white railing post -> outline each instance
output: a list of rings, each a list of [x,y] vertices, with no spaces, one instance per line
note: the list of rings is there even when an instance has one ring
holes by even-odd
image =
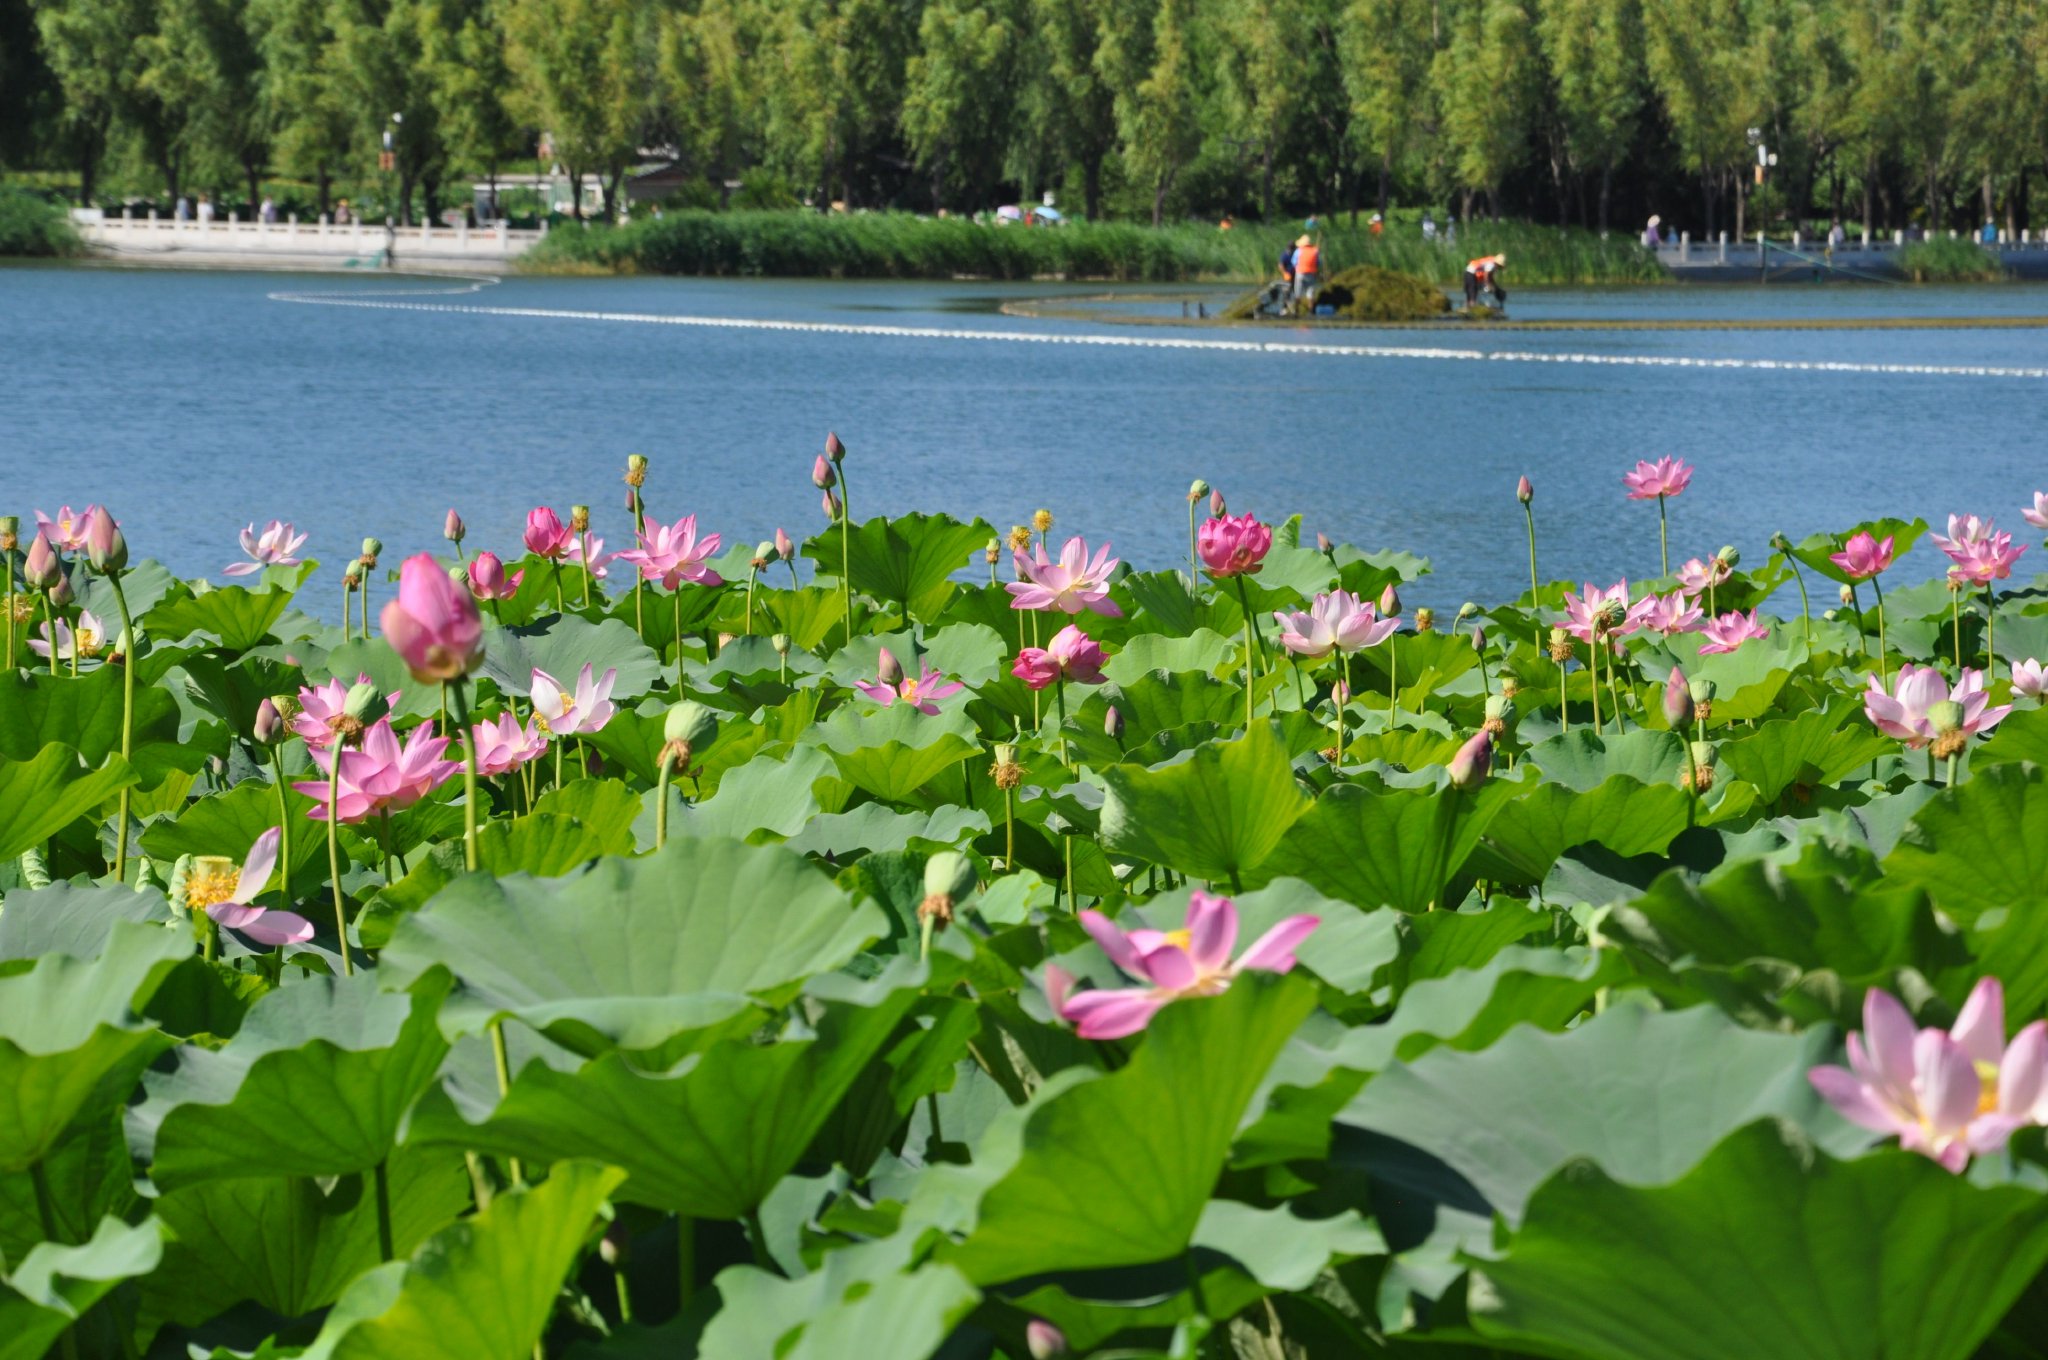
[[[1718,262],[1726,265],[1728,257],[1728,232],[1724,230],[1719,233],[1718,250]]]
[[[1903,229],[1895,229],[1893,242],[1894,246],[1903,246],[1904,242],[1904,233]]]
[[[1679,247],[1680,264],[1689,264],[1690,254],[1690,231],[1682,231],[1680,234]]]

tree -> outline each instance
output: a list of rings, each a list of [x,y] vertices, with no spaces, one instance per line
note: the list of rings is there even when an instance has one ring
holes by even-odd
[[[1351,0],[1339,33],[1344,85],[1350,98],[1356,138],[1378,166],[1377,208],[1384,214],[1388,207],[1395,164],[1413,152],[1430,131],[1429,76],[1436,43],[1431,19],[1437,10],[1431,0]]]
[[[943,207],[949,189],[970,209],[985,202],[1010,129],[1007,111],[1014,106],[1015,67],[1021,18],[1012,5],[979,0],[934,0],[922,13],[919,49],[907,66],[901,126],[910,148],[929,177],[934,208]]]
[[[431,96],[450,155],[463,165],[483,170],[495,209],[499,166],[532,145],[505,101],[512,81],[498,33],[485,21],[471,16],[452,32],[440,25],[429,26],[427,49],[434,73]]]
[[[324,217],[329,211],[333,176],[347,158],[356,121],[347,104],[332,24],[330,0],[250,0],[248,14],[262,63],[259,94],[274,140],[273,152],[282,164],[315,180],[318,210]]]
[[[1745,163],[1749,76],[1738,61],[1744,29],[1738,0],[1646,0],[1644,11],[1647,69],[1676,137],[1684,166],[1700,177],[1706,209],[1707,233],[1717,230],[1716,208],[1729,180]],[[1737,235],[1742,229],[1738,178]]]
[[[1597,227],[1604,234],[1608,229],[1613,171],[1623,163],[1636,139],[1645,81],[1639,0],[1540,0],[1538,30],[1555,97],[1566,150],[1575,171],[1599,176]]]
[[[1142,25],[1107,35],[1100,54],[1103,70],[1118,92],[1115,105],[1122,157],[1132,178],[1150,189],[1153,201],[1152,220],[1155,227],[1163,223],[1165,202],[1180,171],[1201,149],[1201,133],[1197,121],[1199,94],[1191,31],[1194,17],[1192,0],[1161,0],[1149,31]]]
[[[364,156],[382,148],[384,135],[390,134],[397,179],[396,214],[409,226],[412,222],[413,187],[423,187],[430,218],[446,166],[446,148],[440,129],[432,63],[428,59],[432,28],[461,18],[458,14],[422,0],[334,0],[331,22],[335,37],[331,55],[340,79],[339,99],[355,118],[349,145]]]
[[[1023,179],[1048,149],[1080,172],[1084,215],[1092,219],[1102,215],[1104,166],[1115,152],[1117,137],[1115,90],[1100,70],[1099,56],[1107,33],[1149,16],[1149,9],[1137,0],[1030,0],[1030,37],[1033,49],[1020,60],[1020,138],[1029,149],[1013,148],[1010,163]]]
[[[80,167],[80,204],[91,204],[98,173],[109,139],[138,73],[138,44],[151,29],[147,0],[33,0],[36,26],[46,61],[63,97],[60,124]]]
[[[1521,0],[1480,0],[1453,25],[1449,43],[1436,54],[1432,66],[1432,82],[1457,183],[1465,192],[1467,217],[1472,193],[1485,192],[1492,212],[1498,216],[1500,182],[1526,157],[1539,72],[1531,17]]]
[[[657,111],[684,157],[723,181],[747,161],[747,143],[757,143],[763,114],[763,97],[749,76],[763,56],[766,22],[757,10],[733,0],[707,0],[697,8],[672,10],[660,16],[657,43]]]
[[[1274,182],[1276,163],[1315,82],[1307,66],[1313,51],[1306,40],[1313,31],[1313,0],[1221,0],[1214,16],[1220,58],[1216,64],[1218,92],[1228,129],[1233,136],[1253,148],[1258,159],[1262,216],[1270,220],[1275,216]]]

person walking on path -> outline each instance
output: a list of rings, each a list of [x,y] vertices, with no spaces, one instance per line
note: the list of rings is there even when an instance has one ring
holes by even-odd
[[[1507,261],[1505,253],[1471,259],[1465,268],[1464,279],[1465,304],[1468,309],[1476,305],[1482,290],[1490,293],[1496,306],[1504,308],[1507,293],[1499,280],[1499,271],[1506,267]]]
[[[1303,314],[1312,314],[1320,282],[1320,248],[1309,235],[1303,234],[1294,244],[1294,296],[1297,311]]]

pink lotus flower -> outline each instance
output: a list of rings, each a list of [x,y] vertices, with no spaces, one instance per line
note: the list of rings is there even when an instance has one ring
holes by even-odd
[[[1258,572],[1271,547],[1272,529],[1249,514],[1237,516],[1220,515],[1202,523],[1198,535],[1198,551],[1204,565],[1211,575],[1220,578]]]
[[[1842,551],[1830,555],[1829,560],[1853,580],[1869,579],[1888,569],[1894,560],[1894,537],[1889,535],[1880,541],[1875,539],[1868,531],[1861,531],[1849,539]]]
[[[2048,667],[2038,660],[2028,659],[2012,664],[2012,686],[2017,694],[2038,699],[2048,690]]]
[[[653,524],[651,533],[643,532],[638,535],[638,548],[615,554],[619,559],[635,564],[646,580],[660,582],[667,590],[676,590],[684,579],[705,586],[722,586],[724,578],[704,564],[720,548],[721,536],[715,532],[699,538],[694,514],[678,520],[673,526]]]
[[[1699,622],[1703,613],[1696,600],[1681,591],[1667,596],[1649,597],[1650,608],[1643,613],[1642,627],[1667,637],[1692,630]]]
[[[2012,567],[2027,549],[2013,547],[2011,533],[1997,531],[1991,521],[1972,516],[1950,515],[1948,536],[1932,534],[1929,539],[1946,554],[1956,566],[1951,573],[1979,586],[2010,577]]]
[[[85,512],[82,525],[82,552],[93,570],[102,574],[117,573],[127,565],[128,549],[118,523],[103,506],[94,505]]]
[[[1072,993],[1072,978],[1054,964],[1047,967],[1047,988],[1056,1014],[1075,1025],[1078,1036],[1087,1039],[1117,1039],[1141,1031],[1159,1010],[1173,1001],[1221,994],[1239,974],[1249,971],[1289,972],[1296,964],[1294,949],[1321,924],[1318,915],[1292,915],[1273,926],[1233,962],[1231,957],[1240,925],[1233,900],[1197,891],[1192,895],[1183,928],[1169,932],[1146,928],[1125,932],[1096,910],[1081,912],[1082,925],[1121,972],[1148,985],[1127,989],[1101,989]]]
[[[1768,638],[1769,628],[1759,622],[1755,609],[1747,612],[1733,611],[1723,614],[1705,624],[1701,630],[1706,640],[1699,649],[1700,656],[1735,652],[1745,641]]]
[[[938,716],[939,710],[936,700],[948,697],[964,688],[962,682],[945,683],[943,674],[926,664],[917,677],[904,675],[892,685],[886,678],[856,681],[856,689],[883,707],[889,707],[899,699],[927,716]],[[879,653],[883,659],[880,669],[884,678],[892,672],[900,673],[900,669],[886,647]]]
[[[340,822],[357,823],[376,812],[403,810],[418,802],[462,768],[461,762],[443,759],[450,739],[433,735],[430,724],[415,727],[402,748],[387,717],[365,729],[359,749],[342,749],[337,804]],[[311,752],[323,778],[296,783],[292,787],[316,801],[308,815],[315,820],[328,819],[328,775],[333,771],[334,747]]]
[[[259,536],[252,521],[240,534],[241,547],[251,560],[227,565],[222,570],[225,576],[239,576],[252,574],[271,566],[295,566],[301,560],[294,555],[304,544],[308,535],[294,532],[293,524],[272,519]]]
[[[1290,653],[1317,660],[1334,652],[1349,654],[1377,645],[1399,628],[1399,619],[1379,619],[1374,606],[1341,589],[1317,596],[1307,613],[1275,611],[1273,616],[1280,626],[1279,641]]]
[[[457,585],[429,554],[419,553],[402,563],[398,596],[384,606],[379,619],[386,638],[405,661],[414,679],[422,684],[462,678],[477,668],[484,656],[482,623],[473,595]]]
[[[609,699],[616,680],[616,668],[608,669],[601,678],[593,682],[593,665],[587,662],[581,669],[574,693],[567,693],[553,676],[536,668],[532,674],[530,693],[536,717],[543,731],[555,736],[593,733],[601,729],[617,711]]]
[[[254,898],[263,890],[277,867],[280,830],[271,826],[256,839],[230,887],[225,873],[233,862],[223,859],[210,866],[204,859],[197,861],[187,878],[187,905],[204,910],[217,924],[238,931],[258,943],[274,947],[311,939],[314,932],[309,920],[285,910],[268,910],[254,903]]]
[[[1989,731],[2011,711],[2009,706],[1990,707],[1982,671],[1965,667],[1952,691],[1938,669],[1905,663],[1894,680],[1892,692],[1887,693],[1879,678],[1871,676],[1864,697],[1866,714],[1879,731],[1905,742],[1909,749],[1921,749],[1940,736],[1929,715],[1934,706],[1952,700],[1963,707],[1960,731],[1965,738]]]
[[[2009,1045],[2005,1042],[2002,985],[1987,977],[1975,986],[1952,1030],[1915,1029],[1912,1018],[1897,998],[1874,988],[1866,994],[1863,1031],[1847,1038],[1848,1068],[1818,1066],[1807,1073],[1812,1086],[1846,1119],[1876,1132],[1898,1136],[1901,1147],[1927,1155],[1952,1172],[1961,1172],[1970,1157],[2001,1149],[2017,1128],[2043,1122],[2048,1086],[2048,1022],[2037,1021],[2023,1028]]]
[[[1656,606],[1655,597],[1646,597],[1631,604],[1628,581],[1624,580],[1603,591],[1589,582],[1584,583],[1581,595],[1565,594],[1564,600],[1567,614],[1566,631],[1581,640],[1590,643],[1599,638],[1626,636],[1642,628]]]
[[[1623,476],[1629,499],[1646,500],[1679,495],[1687,488],[1694,471],[1692,466],[1666,455],[1653,463],[1639,460],[1634,470]]]
[[[508,600],[516,595],[523,580],[523,569],[508,574],[501,559],[496,554],[481,550],[466,568],[472,592],[481,600]]]
[[[1681,566],[1676,576],[1684,590],[1694,594],[1701,594],[1726,582],[1732,573],[1730,565],[1717,556],[1707,559],[1690,559]]]
[[[525,545],[531,553],[557,562],[566,556],[575,537],[550,507],[535,507],[528,513],[524,535]]]
[[[97,657],[107,645],[107,635],[104,623],[88,610],[81,610],[76,631],[60,617],[40,625],[41,638],[31,639],[27,645],[39,656],[50,657],[54,648],[56,659],[68,661],[75,655],[82,659]]]
[[[1090,560],[1087,542],[1078,536],[1067,539],[1057,562],[1047,559],[1042,542],[1034,549],[1035,557],[1014,551],[1013,558],[1019,580],[1005,586],[1012,597],[1012,607],[1021,610],[1054,610],[1072,615],[1086,609],[1108,617],[1122,617],[1122,610],[1109,598],[1109,577],[1120,561],[1110,556],[1110,546],[1105,542]]]
[[[2033,496],[2033,503],[2030,509],[2022,511],[2022,517],[2029,524],[2037,528],[2048,530],[2048,492],[2036,491]]]
[[[1012,673],[1033,690],[1042,690],[1061,680],[1070,680],[1084,684],[1103,683],[1101,668],[1107,658],[1104,650],[1076,626],[1069,625],[1056,634],[1045,648],[1024,648],[1013,665]]]
[[[347,697],[351,686],[338,678],[334,678],[316,687],[301,687],[298,696],[298,711],[291,719],[290,728],[313,749],[321,749],[333,744],[335,737],[335,720],[343,716]],[[402,693],[394,690],[386,699],[387,705],[396,705]],[[359,672],[357,684],[370,684],[371,677]]]
[[[96,505],[89,505],[82,511],[75,512],[69,505],[62,507],[54,519],[37,509],[36,517],[40,530],[54,548],[75,553],[84,550],[87,524],[94,512],[100,508]]]
[[[604,539],[600,536],[591,536],[589,540],[590,550],[590,572],[594,579],[603,580],[608,578],[607,564],[623,554],[607,554],[603,552]],[[563,560],[581,566],[584,555],[584,545],[581,537],[576,536]]]
[[[46,529],[39,527],[24,557],[23,568],[23,583],[31,589],[48,589],[63,579],[62,567],[56,548],[52,543]]]
[[[543,755],[548,748],[548,737],[537,721],[531,720],[522,728],[513,713],[506,711],[493,722],[478,722],[472,729],[480,776],[491,777],[506,774]]]

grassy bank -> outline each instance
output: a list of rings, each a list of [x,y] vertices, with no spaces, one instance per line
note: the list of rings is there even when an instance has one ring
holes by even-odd
[[[679,212],[617,228],[557,229],[523,261],[534,272],[614,271],[707,276],[945,279],[960,276],[1018,280],[1040,276],[1158,282],[1209,280],[1254,282],[1271,274],[1282,244],[1299,226],[1240,226],[1226,232],[1205,224],[1155,228],[1123,223],[1073,223],[1056,229],[992,228],[961,219],[933,219],[894,213],[829,216],[805,212]],[[1327,257],[1336,268],[1368,262],[1450,283],[1472,255],[1505,251],[1511,255],[1511,278],[1522,284],[1645,282],[1665,278],[1663,269],[1632,241],[1519,223],[1474,224],[1455,247],[1425,242],[1410,229],[1375,239],[1361,228],[1332,225],[1322,232]]]
[[[2004,278],[2004,269],[1998,258],[1973,241],[1957,238],[1938,238],[1906,244],[1898,249],[1897,265],[1913,281],[1923,283],[1994,282]]]
[[[66,256],[82,253],[82,244],[70,224],[64,208],[26,190],[0,185],[0,256]]]

